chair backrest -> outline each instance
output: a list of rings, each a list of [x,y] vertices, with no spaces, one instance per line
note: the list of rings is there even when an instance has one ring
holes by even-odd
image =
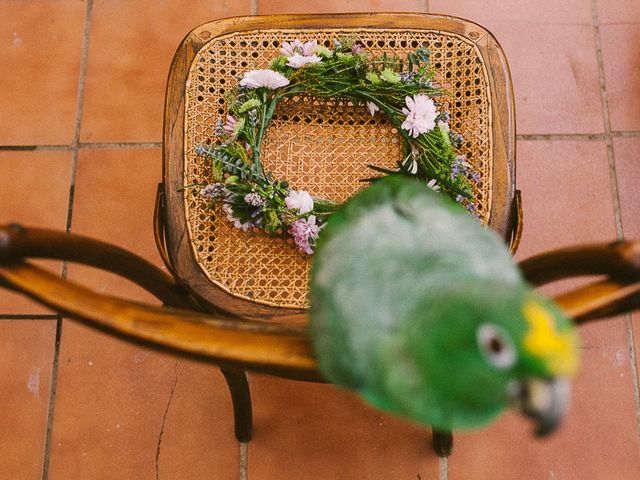
[[[480,219],[500,234],[508,234],[511,203],[514,193],[514,116],[511,84],[506,60],[498,43],[485,28],[458,18],[416,14],[355,14],[248,17],[225,19],[204,24],[188,34],[175,55],[169,77],[165,113],[164,148],[164,182],[167,201],[166,236],[173,269],[188,288],[211,305],[249,317],[290,313],[307,307],[308,276],[311,260],[284,240],[234,229],[220,210],[210,211],[197,189],[181,190],[183,186],[210,182],[210,172],[195,148],[214,139],[217,119],[226,117],[225,97],[245,71],[268,67],[284,41],[315,39],[321,44],[342,36],[356,36],[371,54],[396,54],[403,57],[420,46],[428,47],[438,83],[451,94],[441,99],[451,114],[451,128],[465,136],[462,152],[482,175],[475,192]],[[325,102],[302,96],[279,105],[263,143],[262,160],[267,170],[314,195],[341,201],[365,185],[360,181],[373,175],[367,164],[394,168],[402,153],[398,132],[381,116],[372,117],[366,110],[346,102]]]

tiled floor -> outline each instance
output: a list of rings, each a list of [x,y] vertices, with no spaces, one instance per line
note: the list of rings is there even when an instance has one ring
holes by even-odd
[[[455,0],[284,1],[276,0],[165,1],[85,0],[0,1],[0,167],[0,222],[14,221],[84,233],[124,246],[160,265],[150,227],[154,189],[161,176],[160,146],[165,77],[175,48],[191,27],[222,16],[294,12],[407,11],[446,13],[474,20],[492,31],[504,47],[512,69],[518,116],[518,181],[525,199],[526,230],[519,257],[562,245],[640,235],[640,0]],[[574,403],[563,429],[546,441],[535,440],[520,419],[508,414],[488,429],[457,436],[455,455],[440,462],[428,448],[429,432],[377,412],[330,386],[299,383],[255,375],[251,379],[255,403],[255,439],[246,447],[235,443],[227,390],[217,368],[134,346],[56,316],[16,294],[0,293],[0,479],[376,479],[631,479],[640,477],[639,380],[640,314],[612,319],[583,329],[584,364],[575,384]],[[104,292],[148,301],[148,296],[89,269],[69,266],[68,276]],[[60,273],[61,264],[46,264]]]

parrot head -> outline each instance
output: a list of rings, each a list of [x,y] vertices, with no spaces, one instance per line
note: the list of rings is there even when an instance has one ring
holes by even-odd
[[[406,333],[408,355],[413,356],[411,364],[415,370],[415,384],[411,387],[428,393],[422,396],[410,395],[404,399],[414,405],[407,405],[408,415],[440,428],[452,429],[477,427],[485,424],[509,406],[514,407],[536,422],[536,435],[544,435],[554,430],[564,416],[569,402],[570,386],[569,379],[575,374],[578,363],[577,339],[572,325],[552,302],[525,287],[514,291],[513,285],[469,285],[459,284],[440,293],[440,301],[418,306]],[[392,383],[403,380],[388,378]],[[492,293],[487,299],[487,286]],[[389,369],[391,375],[398,374]]]

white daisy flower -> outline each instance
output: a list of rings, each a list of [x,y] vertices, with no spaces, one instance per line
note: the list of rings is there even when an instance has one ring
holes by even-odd
[[[288,85],[289,81],[284,75],[269,69],[263,70],[253,70],[245,73],[240,83],[241,86],[255,89],[263,87],[271,89],[276,89]]]
[[[434,103],[432,99],[425,95],[419,94],[412,97],[407,96],[405,99],[406,107],[401,110],[406,116],[405,120],[402,124],[402,128],[408,131],[414,139],[421,134],[425,133],[433,129],[436,125],[435,120],[438,114]]]

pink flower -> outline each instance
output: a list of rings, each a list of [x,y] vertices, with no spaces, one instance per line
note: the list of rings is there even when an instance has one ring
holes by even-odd
[[[297,39],[292,42],[283,42],[282,47],[280,50],[283,55],[290,57],[296,54],[300,54],[303,56],[312,56],[317,45],[317,41],[315,40],[310,41],[302,43],[300,40]]]
[[[234,130],[236,125],[238,121],[236,118],[230,115],[227,115],[226,122],[224,126],[223,127],[224,132],[230,136],[234,134]]]
[[[318,237],[320,228],[316,223],[316,219],[315,215],[311,215],[306,219],[299,219],[292,223],[290,228],[290,232],[297,247],[304,253],[309,255],[313,254],[312,244],[315,244],[315,241]]]
[[[357,42],[355,42],[352,46],[351,52],[355,55],[362,53],[363,49],[363,45],[361,43]]]
[[[289,80],[284,75],[269,69],[263,70],[253,70],[245,73],[240,82],[241,86],[255,89],[263,87],[274,89],[289,85]]]
[[[304,214],[312,211],[314,207],[314,203],[313,199],[309,193],[305,191],[301,190],[297,191],[295,190],[291,190],[288,195],[285,199],[285,203],[288,208],[294,210],[298,210],[299,214]]]
[[[438,114],[434,103],[432,99],[425,95],[413,95],[413,98],[408,96],[405,99],[407,108],[403,108],[402,111],[406,116],[406,118],[401,127],[409,132],[413,138],[417,138],[420,134],[425,133],[431,130],[435,127],[435,120]]]
[[[323,59],[316,55],[306,56],[296,53],[289,57],[286,65],[296,69],[309,65],[318,63]]]
[[[282,54],[288,57],[288,62],[286,65],[296,69],[312,64],[318,63],[322,60],[319,56],[314,54],[314,51],[317,46],[317,41],[314,40],[303,43],[297,39],[292,42],[283,42],[281,50],[280,50]]]
[[[374,103],[369,101],[365,103],[371,115],[373,115],[378,111],[381,109]]]

